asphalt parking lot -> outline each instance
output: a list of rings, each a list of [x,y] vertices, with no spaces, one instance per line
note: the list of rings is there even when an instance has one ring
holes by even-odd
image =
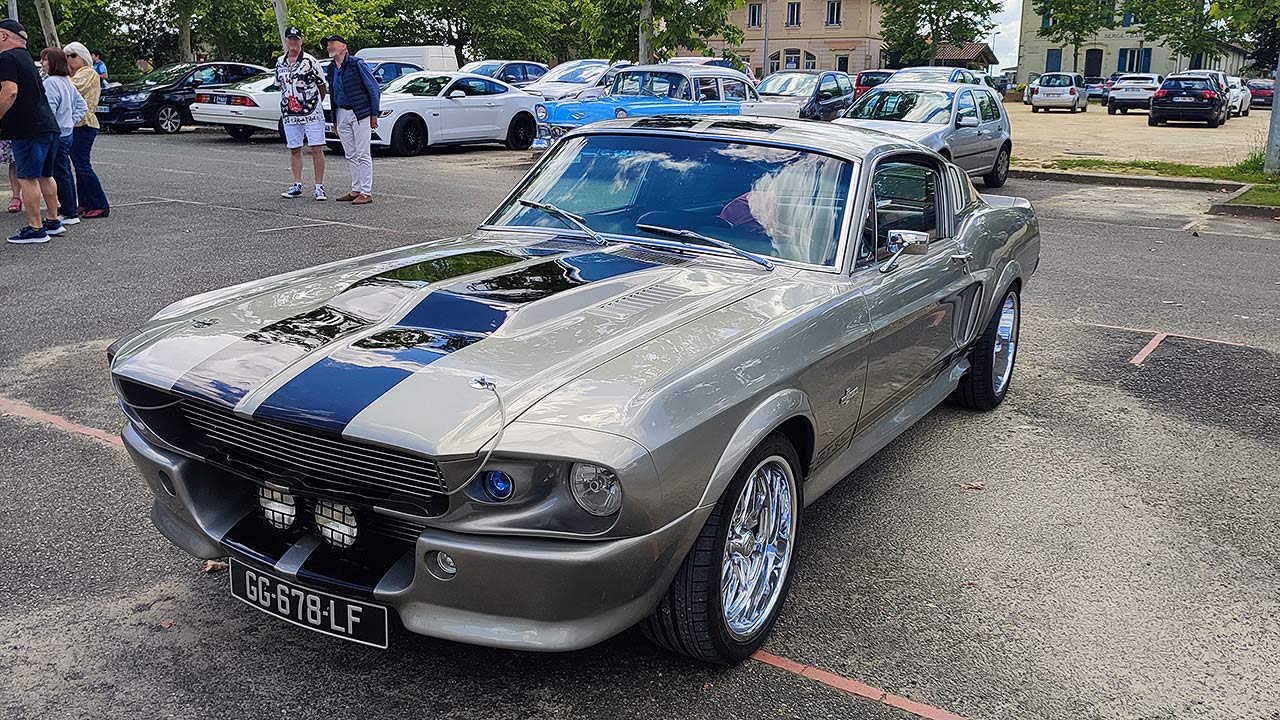
[[[105,345],[171,301],[193,293],[338,258],[469,231],[523,175],[526,154],[484,149],[440,152],[413,159],[376,157],[375,204],[363,208],[278,198],[288,180],[286,155],[279,142],[236,143],[215,132],[101,137],[94,156],[114,204],[110,219],[82,223],[46,246],[0,248],[0,516],[0,718],[138,717],[741,718],[1276,718],[1280,699],[1280,340],[1280,223],[1202,216],[1212,193],[1013,181],[1001,192],[1033,199],[1042,222],[1042,267],[1027,287],[1018,371],[1007,403],[990,415],[940,407],[807,510],[792,595],[761,659],[730,668],[700,666],[655,649],[634,631],[578,654],[536,655],[464,646],[396,632],[388,652],[350,645],[273,620],[229,596],[226,572],[209,573],[150,528],[148,494],[113,436],[121,424],[105,372]],[[345,164],[330,155],[330,194],[345,191]]]

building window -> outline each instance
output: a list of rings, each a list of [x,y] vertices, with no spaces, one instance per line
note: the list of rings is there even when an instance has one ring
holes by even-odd
[[[1152,48],[1120,48],[1118,55],[1117,72],[1137,72],[1146,73],[1150,72]]]
[[[816,69],[816,56],[808,52],[804,52],[804,69],[808,70],[812,70]]]
[[[1050,11],[1045,13],[1042,17],[1041,28],[1047,28],[1052,25],[1052,11]]]
[[[1061,71],[1062,49],[1057,48],[1047,50],[1045,65],[1045,72],[1056,72]]]
[[[762,17],[763,5],[760,3],[751,3],[748,7],[748,21],[747,26],[750,28],[758,28],[762,26]]]
[[[785,51],[785,58],[784,67],[788,70],[800,69],[800,51],[795,49],[789,49]]]
[[[836,70],[842,72],[849,72],[849,55],[836,55]]]
[[[771,54],[768,61],[768,72],[772,73],[780,71],[780,53],[776,52]]]
[[[789,2],[787,8],[787,15],[786,26],[791,27],[799,27],[801,23],[801,2]]]
[[[1133,17],[1131,13],[1127,12],[1123,14],[1121,23],[1123,27],[1130,27],[1133,23]]]
[[[841,23],[841,0],[828,0],[827,5],[826,26],[839,26]]]

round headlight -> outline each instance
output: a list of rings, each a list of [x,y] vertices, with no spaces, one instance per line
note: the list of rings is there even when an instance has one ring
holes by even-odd
[[[297,503],[293,495],[261,486],[258,489],[258,503],[266,520],[279,530],[285,530],[293,525],[297,517]]]
[[[628,112],[624,109],[620,108],[615,111],[615,118],[624,118],[628,116]]]
[[[535,115],[538,120],[546,120],[548,116],[548,112],[545,106],[541,105],[537,105],[535,109]]]
[[[314,514],[314,521],[317,529],[322,537],[331,544],[340,548],[350,547],[356,540],[358,532],[355,515],[351,507],[327,500],[316,500]]]
[[[582,508],[592,515],[601,516],[611,515],[619,511],[622,499],[622,488],[615,474],[607,468],[585,463],[576,463],[571,467],[569,480],[574,498]]]

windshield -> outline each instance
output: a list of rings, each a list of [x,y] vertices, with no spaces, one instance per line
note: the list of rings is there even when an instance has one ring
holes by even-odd
[[[932,124],[947,124],[950,120],[953,94],[945,91],[897,90],[886,87],[882,87],[869,92],[857,101],[847,112],[844,117],[854,119],[877,120]]]
[[[180,79],[193,69],[195,65],[187,63],[180,63],[159,68],[143,76],[141,81],[149,85],[160,85],[169,84]]]
[[[1156,82],[1156,78],[1153,76],[1137,75],[1128,75],[1120,78],[1116,81],[1115,85],[1146,85]]]
[[[453,78],[442,75],[431,75],[412,73],[394,79],[384,86],[384,91],[390,93],[400,93],[424,97],[436,97]]]
[[[1210,88],[1210,83],[1207,78],[1184,77],[1182,78],[1170,78],[1166,80],[1161,89],[1172,90],[1204,90]]]
[[[682,99],[690,99],[688,80],[681,74],[672,72],[648,71],[618,73],[610,93],[616,95],[644,95]]]
[[[608,62],[592,62],[590,63],[567,63],[553,69],[543,76],[541,82],[559,82],[579,84],[593,83],[603,75],[608,68]]]
[[[502,63],[493,63],[478,62],[467,64],[461,68],[460,72],[467,72],[491,77],[495,77],[497,73],[502,66]]]
[[[253,91],[259,91],[273,84],[275,80],[275,73],[259,73],[239,81],[231,83],[226,86],[229,89],[239,89]]]
[[[756,89],[760,95],[807,97],[813,94],[813,90],[817,83],[818,76],[804,73],[775,73],[765,78]]]
[[[1074,82],[1072,77],[1068,75],[1043,75],[1039,81],[1039,86],[1044,87],[1069,87],[1073,86]]]
[[[888,80],[893,74],[889,72],[862,72],[857,77],[857,84],[862,87],[873,87],[881,84]]]
[[[811,151],[723,140],[622,134],[618,135],[587,135],[563,141],[533,173],[519,192],[490,217],[489,225],[507,226],[572,227],[547,212],[519,204],[520,198],[553,205],[580,216],[596,232],[672,242],[671,238],[638,230],[637,224],[694,231],[758,255],[818,265],[834,265],[853,174],[853,164]],[[689,242],[694,247],[708,247],[694,239]]]
[[[943,82],[949,81],[953,71],[951,68],[939,67],[927,67],[923,68],[912,68],[901,70],[894,74],[893,78],[895,82],[903,81],[907,80],[919,82],[930,82],[932,81]]]

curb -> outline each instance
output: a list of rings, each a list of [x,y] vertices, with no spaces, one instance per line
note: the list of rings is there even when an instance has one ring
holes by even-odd
[[[1237,191],[1217,202],[1210,204],[1207,214],[1280,220],[1280,207],[1243,204],[1232,204],[1231,201],[1247,192],[1253,186],[1249,185]]]
[[[1134,187],[1144,187],[1207,191],[1243,191],[1252,186],[1246,183],[1205,179],[1098,173],[1084,173],[1069,171],[1045,169],[1019,168],[1009,168],[1009,178],[1036,180],[1045,180],[1074,183]]]

